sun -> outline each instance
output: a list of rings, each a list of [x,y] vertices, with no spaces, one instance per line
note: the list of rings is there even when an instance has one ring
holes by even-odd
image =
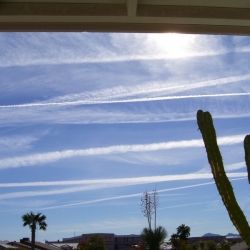
[[[155,46],[154,49],[156,52],[171,58],[180,58],[187,57],[191,55],[194,48],[195,40],[197,36],[196,35],[182,34],[178,34],[172,33],[170,34],[149,34],[148,37],[148,41],[149,41],[151,45]]]

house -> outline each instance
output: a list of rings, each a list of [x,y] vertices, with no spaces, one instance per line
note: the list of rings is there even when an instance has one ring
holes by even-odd
[[[230,250],[249,250],[249,248],[243,240],[242,242],[234,244],[234,245],[230,247]]]
[[[24,250],[31,250],[31,240],[30,242],[29,238],[24,238],[19,241],[21,242],[15,242],[17,241],[11,242],[10,242],[7,244],[17,249]],[[39,242],[35,242],[35,250],[58,250],[61,248],[54,246]]]
[[[116,235],[112,233],[92,233],[90,234],[83,234],[81,235],[68,238],[63,238],[62,242],[54,241],[48,241],[46,242],[47,244],[59,246],[59,244],[69,245],[73,243],[87,242],[92,235],[96,235],[97,234],[103,237],[104,237],[107,250],[117,250],[124,249],[130,247],[134,245],[138,245],[141,241],[141,237],[142,236],[133,234],[125,235]]]
[[[6,243],[7,244],[1,243],[0,244],[0,250],[17,250],[20,248],[13,246],[9,245]]]

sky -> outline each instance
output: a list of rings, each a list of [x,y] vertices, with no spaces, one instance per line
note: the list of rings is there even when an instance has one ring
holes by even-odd
[[[89,233],[139,234],[148,223],[141,210],[141,199],[143,192],[158,189],[157,225],[165,227],[170,237],[179,225],[184,224],[191,228],[191,237],[212,233],[223,235],[237,232],[229,217],[214,183],[203,142],[196,120],[196,114],[199,109],[210,112],[213,117],[226,172],[231,181],[238,202],[249,221],[250,211],[250,201],[243,145],[244,136],[250,133],[250,69],[250,37],[236,36],[165,34],[77,33],[1,33],[0,34],[0,212],[0,240],[18,241],[24,237],[30,237],[30,229],[22,225],[21,216],[32,211],[46,215],[47,231],[37,231],[36,239],[40,242],[57,240]]]

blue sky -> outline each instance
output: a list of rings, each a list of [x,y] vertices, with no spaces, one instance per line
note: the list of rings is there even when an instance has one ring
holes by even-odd
[[[250,201],[243,147],[244,136],[250,133],[249,119],[250,113],[250,70],[250,38],[238,36],[219,36],[164,34],[38,33],[0,33],[0,127],[0,240],[16,240],[30,236],[29,228],[22,227],[21,216],[29,211],[40,212],[47,216],[48,228],[46,232],[37,231],[37,241],[56,240],[86,233],[108,232],[118,234],[139,234],[148,222],[141,212],[140,201],[143,192],[158,188],[159,200],[157,224],[166,227],[169,237],[181,223],[191,227],[191,236],[200,236],[208,232],[222,234],[237,233],[229,218],[213,181],[204,146],[196,121],[196,110],[210,111],[214,118],[219,143],[228,175],[231,180],[239,203],[248,219],[250,214]]]

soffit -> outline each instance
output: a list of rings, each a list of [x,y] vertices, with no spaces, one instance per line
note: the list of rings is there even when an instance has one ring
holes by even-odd
[[[2,0],[0,3],[0,31],[71,31],[104,32],[171,32],[201,34],[223,34],[246,35],[250,34],[250,0],[184,0],[35,0],[31,1],[19,0]]]

